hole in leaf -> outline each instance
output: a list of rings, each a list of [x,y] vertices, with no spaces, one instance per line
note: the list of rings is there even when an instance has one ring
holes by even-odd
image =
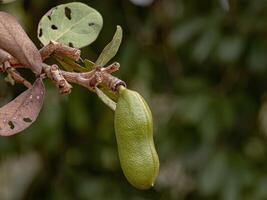
[[[51,22],[51,16],[49,15],[47,15],[48,18]]]
[[[27,117],[28,118],[23,118],[23,121],[29,123],[33,122],[32,121],[31,119]]]
[[[39,31],[39,37],[43,36],[42,35],[42,27]]]
[[[71,9],[67,7],[65,7],[65,15],[70,21],[71,19]]]
[[[9,121],[8,124],[10,128],[10,129],[14,129],[15,127],[14,123],[11,121]]]
[[[57,30],[59,28],[55,25],[53,25],[50,27],[54,30]]]
[[[72,47],[74,47],[73,43],[69,42],[69,46]]]
[[[96,24],[94,23],[92,23],[92,22],[87,25],[92,26]]]

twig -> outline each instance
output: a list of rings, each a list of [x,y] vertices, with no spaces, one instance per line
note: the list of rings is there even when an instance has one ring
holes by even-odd
[[[21,76],[17,70],[11,66],[9,62],[7,61],[5,61],[3,65],[4,72],[5,70],[15,81],[24,85],[28,88],[32,88],[30,87],[32,86],[30,82],[29,82]]]
[[[70,47],[60,43],[54,42],[50,42],[50,43],[39,50],[39,52],[41,55],[43,61],[49,57],[53,54],[55,54],[59,57],[68,57],[76,61],[80,60],[80,55],[81,51],[78,49]],[[9,61],[12,66],[12,67],[19,68],[24,68],[17,60],[16,58],[12,57],[9,60]]]
[[[4,72],[6,71],[13,80],[19,83],[25,84],[24,85],[28,88],[32,87],[31,86],[31,84],[25,79],[10,65],[9,61],[12,57],[9,53],[1,49],[0,50],[0,72]]]
[[[58,56],[61,57],[68,57],[76,61],[77,61],[80,59],[80,55],[81,51],[78,49],[67,46],[63,44],[52,41],[50,43],[41,49],[39,51],[43,60],[47,59],[48,57],[54,53]]]
[[[71,92],[72,87],[68,82],[77,84],[87,88],[92,91],[95,91],[95,88],[100,84],[104,84],[109,87],[113,91],[117,91],[118,86],[121,85],[126,86],[125,82],[110,74],[118,70],[120,66],[119,63],[116,62],[105,68],[101,67],[96,67],[91,71],[82,73],[72,72],[68,72],[60,69],[55,65],[50,66],[44,63],[43,62],[42,68],[43,68],[42,72],[46,74],[47,77],[54,81],[58,88],[61,94],[67,94]],[[43,60],[47,59],[47,58],[53,54],[60,57],[68,57],[76,61],[80,59],[80,50],[75,48],[70,47],[56,42],[51,42],[41,49],[39,51]],[[23,83],[27,87],[31,86],[29,82],[19,75],[15,68],[26,68],[22,65],[15,59],[17,58],[11,57],[8,61],[10,67],[9,72],[16,81]],[[4,70],[2,66],[0,64],[0,72]]]
[[[102,68],[104,72],[105,71],[107,73],[111,74],[112,73],[119,70],[120,66],[121,65],[117,62],[114,62],[114,63],[104,68]]]
[[[94,91],[95,87],[101,83],[102,83],[108,86],[111,90],[116,91],[118,86],[122,85],[126,86],[126,84],[121,80],[109,74],[115,70],[114,65],[114,63],[106,68],[97,67],[91,71],[82,73],[72,72],[68,72],[63,70],[57,69],[59,74],[60,74],[62,80],[64,78],[67,82],[74,83],[82,86],[92,91]],[[55,75],[52,74],[51,70],[51,66],[44,64],[43,67],[43,71],[46,75],[49,78],[56,82],[57,85],[59,85],[59,83],[57,83],[59,80],[57,77],[55,80]],[[116,64],[116,70],[118,70],[119,65]],[[113,70],[109,69],[113,68]],[[67,85],[66,88],[68,87]]]
[[[54,64],[51,66],[46,67],[47,70],[49,70],[49,73],[46,73],[47,77],[49,74],[49,78],[55,82],[57,87],[59,90],[60,94],[69,94],[71,91],[72,86],[70,85],[62,75],[62,74],[58,66]],[[46,64],[42,64],[45,66],[46,66]]]

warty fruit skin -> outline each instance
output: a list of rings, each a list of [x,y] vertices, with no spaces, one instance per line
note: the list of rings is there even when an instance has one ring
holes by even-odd
[[[118,146],[119,157],[122,169],[128,181],[135,187],[139,189],[148,189],[155,184],[154,183],[159,171],[159,159],[154,145],[153,136],[153,124],[152,115],[150,110],[147,104],[140,94],[134,91],[121,87],[119,91],[119,96],[115,113],[115,129]]]

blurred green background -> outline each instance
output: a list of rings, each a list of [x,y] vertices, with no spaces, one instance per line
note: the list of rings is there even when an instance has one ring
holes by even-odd
[[[36,123],[24,132],[8,138],[0,137],[0,200],[29,199],[70,200],[74,199],[85,200],[89,199],[140,200],[160,199],[165,200],[267,200],[267,163],[266,159],[267,115],[267,100],[266,96],[267,82],[267,2],[262,0],[247,1],[243,0],[204,0],[200,1],[190,0],[115,0],[97,1],[89,0],[84,2],[98,10],[103,16],[104,26],[98,39],[89,47],[83,49],[83,57],[95,60],[105,45],[111,40],[117,24],[121,25],[124,30],[123,43],[114,61],[120,62],[122,68],[115,75],[127,82],[129,88],[136,90],[143,95],[151,107],[154,118],[154,138],[161,162],[160,173],[154,188],[147,191],[138,191],[127,183],[120,168],[113,124],[113,112],[100,101],[95,94],[75,85],[70,96],[60,96],[56,88],[50,81],[46,81],[47,89],[45,104]],[[38,21],[50,8],[70,1],[60,0],[17,0],[15,3],[0,5],[0,10],[5,10],[16,16],[40,49],[40,44],[36,36]],[[0,102],[2,106],[25,89],[17,84],[14,88],[3,81],[4,75],[0,77]]]

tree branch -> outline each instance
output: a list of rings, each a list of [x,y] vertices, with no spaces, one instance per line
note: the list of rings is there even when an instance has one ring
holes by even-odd
[[[6,71],[14,80],[16,82],[23,84],[25,87],[30,88],[32,87],[30,86],[32,86],[30,82],[29,82],[20,75],[15,68],[12,67],[8,61],[5,61],[3,65],[3,71]]]
[[[68,57],[76,61],[77,61],[80,59],[80,55],[81,51],[78,49],[67,46],[63,44],[51,41],[50,43],[39,50],[39,52],[41,55],[43,61],[48,58],[53,54],[55,54],[60,57]],[[24,68],[17,60],[16,58],[12,57],[9,60],[9,61],[12,66],[12,67],[19,68]]]
[[[118,70],[120,66],[119,63],[116,62],[105,68],[103,67],[95,67],[92,71],[80,73],[76,72],[69,72],[59,69],[57,65],[53,65],[51,66],[43,63],[42,68],[43,68],[42,72],[50,79],[55,83],[59,90],[61,94],[70,94],[72,86],[68,83],[74,83],[82,86],[94,92],[96,87],[100,84],[104,84],[108,87],[113,91],[117,91],[118,86],[121,85],[126,86],[125,82],[110,74]],[[55,54],[60,57],[68,57],[76,61],[80,59],[80,50],[75,48],[70,47],[56,42],[50,42],[48,45],[39,50],[40,53],[43,60],[47,59],[49,57],[53,54]],[[15,68],[26,68],[22,65],[13,57],[8,60],[11,70],[21,76],[16,72]],[[23,78],[22,79],[26,81],[22,81],[19,79],[14,79],[17,81],[22,83],[29,88],[28,82]],[[4,71],[2,65],[0,65],[0,72]],[[10,74],[15,77],[17,76]]]

